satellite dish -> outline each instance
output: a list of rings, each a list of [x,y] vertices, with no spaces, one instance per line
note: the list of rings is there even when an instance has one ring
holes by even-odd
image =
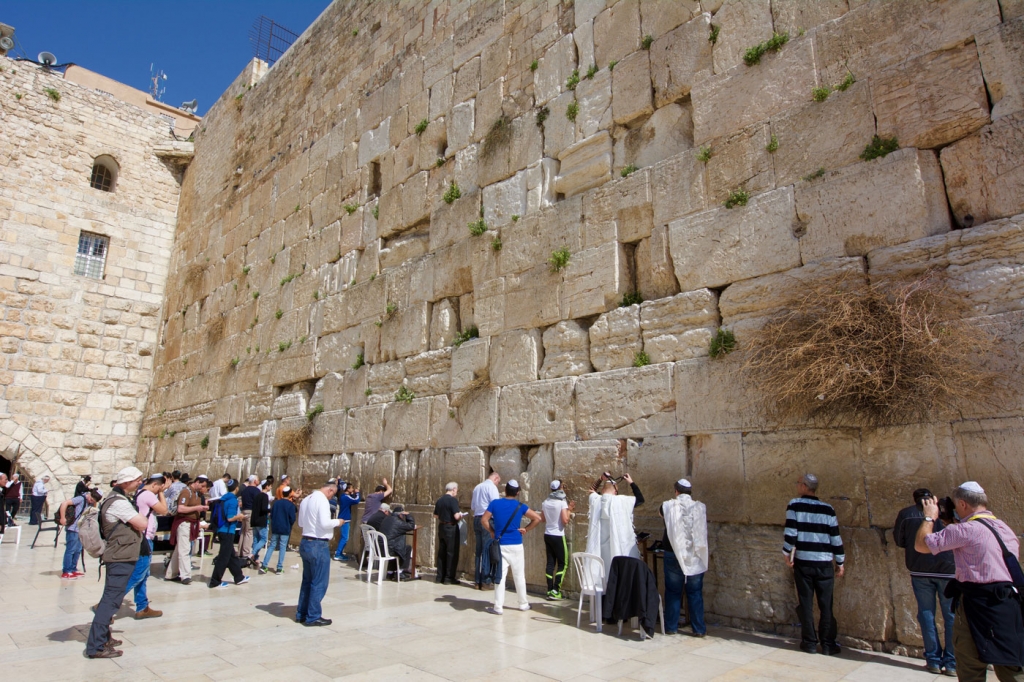
[[[52,53],[44,51],[38,54],[37,61],[47,67],[55,65],[57,62],[56,56]]]
[[[7,36],[2,36],[4,37],[0,37],[0,49],[5,50],[10,50],[14,48],[14,43],[13,39]]]

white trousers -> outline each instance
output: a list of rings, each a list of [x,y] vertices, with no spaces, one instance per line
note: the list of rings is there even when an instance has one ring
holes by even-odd
[[[500,549],[502,557],[502,565],[500,582],[495,586],[495,596],[494,607],[497,611],[502,611],[505,598],[506,580],[509,568],[511,571],[520,607],[528,604],[526,589],[524,554],[524,547],[521,543],[517,545],[502,545]]]
[[[169,578],[181,577],[182,579],[191,578],[191,561],[190,550],[191,544],[190,535],[191,527],[189,523],[186,522],[179,524],[176,533],[176,543],[175,548],[170,558],[166,577]]]

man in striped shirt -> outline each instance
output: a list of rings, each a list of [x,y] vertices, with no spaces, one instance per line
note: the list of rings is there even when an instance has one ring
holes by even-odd
[[[797,611],[802,626],[801,651],[816,654],[820,635],[823,654],[839,655],[840,647],[837,641],[837,624],[833,614],[833,594],[835,578],[844,576],[844,549],[833,507],[815,497],[819,482],[817,476],[807,473],[797,481],[798,498],[792,499],[787,506],[783,551],[788,565],[793,571],[798,597]],[[820,615],[819,630],[816,634],[813,619],[813,600],[816,594]]]

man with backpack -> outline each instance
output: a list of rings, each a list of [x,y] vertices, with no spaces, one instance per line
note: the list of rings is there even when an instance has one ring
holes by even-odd
[[[147,527],[144,538],[140,546],[141,552],[128,584],[127,591],[134,590],[135,619],[155,618],[163,615],[161,611],[150,608],[147,590],[148,579],[150,572],[153,544],[157,528],[157,515],[166,515],[167,505],[163,492],[168,484],[163,474],[157,473],[151,476],[135,496],[135,505],[139,513],[147,519]]]
[[[77,570],[78,561],[82,551],[82,545],[78,531],[78,522],[81,516],[88,507],[95,506],[102,498],[100,491],[94,488],[61,504],[57,518],[59,524],[66,527],[66,548],[64,556],[61,578],[73,580],[85,575]],[[72,513],[69,521],[69,506]]]
[[[213,513],[213,520],[212,525],[217,529],[217,540],[219,544],[219,551],[214,560],[214,567],[209,587],[214,588],[228,587],[230,583],[221,580],[225,571],[230,570],[235,584],[240,585],[248,582],[249,578],[242,573],[242,565],[234,550],[234,536],[239,523],[244,517],[239,508],[239,503],[235,493],[237,489],[237,481],[231,479],[225,484],[226,491]]]
[[[191,584],[191,543],[200,538],[200,514],[209,508],[203,503],[202,496],[210,482],[205,476],[199,476],[179,493],[175,505],[176,513],[171,530],[171,541],[175,548],[170,558],[165,579],[187,585]]]
[[[103,595],[95,611],[86,646],[86,654],[89,659],[119,657],[124,653],[116,648],[122,642],[111,639],[110,627],[113,616],[118,610],[127,591],[128,582],[139,556],[143,535],[148,525],[147,519],[136,510],[129,498],[137,490],[143,479],[143,473],[135,467],[128,467],[118,472],[114,485],[99,507],[98,524],[101,541],[94,545],[91,534],[83,532],[83,544],[86,537],[90,538],[86,548],[91,555],[100,554],[102,562],[107,568]]]

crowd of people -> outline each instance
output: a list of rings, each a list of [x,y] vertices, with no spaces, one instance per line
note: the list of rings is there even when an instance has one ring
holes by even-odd
[[[385,478],[364,498],[356,484],[332,478],[308,494],[292,487],[287,475],[277,482],[250,475],[242,485],[227,474],[217,480],[175,472],[146,475],[133,466],[120,471],[105,495],[85,476],[55,516],[67,533],[62,579],[75,579],[83,548],[78,522],[91,510],[96,510],[106,576],[103,596],[95,611],[85,654],[92,659],[122,656],[110,634],[111,621],[128,591],[133,591],[137,620],[163,615],[151,606],[146,592],[159,517],[172,517],[169,537],[173,547],[163,579],[189,586],[193,579],[192,553],[211,550],[203,541],[205,528],[219,546],[208,585],[212,589],[247,583],[246,567],[281,575],[294,524],[299,524],[302,576],[295,620],[310,628],[330,624],[321,607],[329,585],[331,560],[346,562],[354,506],[363,504],[362,523],[384,535],[395,579],[411,577],[413,559],[407,536],[421,527],[402,505],[388,501],[394,490]],[[900,511],[893,528],[894,543],[903,550],[917,605],[927,671],[981,682],[992,665],[999,680],[1024,682],[1024,576],[1019,565],[1019,541],[1013,530],[988,510],[988,498],[978,482],[968,481],[941,500],[925,487],[913,492],[913,504]],[[521,484],[493,472],[472,490],[468,511],[460,507],[458,483],[450,481],[432,509],[437,528],[436,583],[457,584],[460,546],[468,543],[468,518],[472,516],[474,547],[473,588],[495,591],[489,611],[500,616],[504,612],[507,576],[512,575],[519,611],[531,609],[526,587],[524,536],[543,525],[547,600],[564,600],[563,584],[571,557],[566,532],[577,507],[559,480],[550,481],[550,494],[534,509],[520,500]],[[818,477],[807,473],[796,480],[796,495],[786,507],[782,552],[793,579],[801,631],[799,648],[808,653],[839,654],[838,627],[833,608],[835,581],[844,577],[846,553],[834,507],[817,497]],[[684,478],[674,482],[674,495],[657,509],[664,522],[664,535],[654,546],[664,558],[664,632],[678,632],[684,597],[691,636],[706,636],[702,581],[710,565],[706,506],[694,498],[692,482]],[[599,564],[606,589],[621,558],[641,559],[632,514],[647,500],[629,474],[616,478],[606,471],[589,490],[586,554]],[[5,494],[19,479],[0,475],[0,488]],[[619,494],[620,481],[629,486],[631,494]],[[939,634],[937,613],[941,614],[943,637]]]

